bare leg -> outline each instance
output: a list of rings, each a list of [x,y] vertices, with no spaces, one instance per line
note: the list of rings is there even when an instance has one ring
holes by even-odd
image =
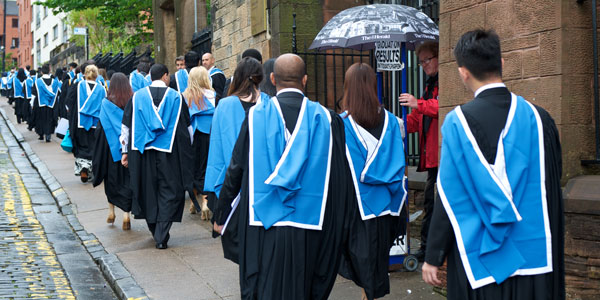
[[[193,203],[194,202],[190,200],[191,204],[190,202],[190,207],[189,209],[191,214],[196,214],[199,209],[198,207],[197,209]],[[197,200],[198,198],[198,194],[196,189],[194,189],[193,192],[194,192],[194,196],[195,196]]]
[[[109,214],[107,219],[107,223],[109,223],[114,224],[115,218],[114,205],[109,203]]]
[[[130,230],[131,228],[130,218],[130,214],[128,212],[124,212],[123,217],[123,222],[122,229],[125,230]]]
[[[207,204],[208,202],[207,196],[206,195],[202,195],[201,210],[202,214],[201,219],[204,220],[208,221],[211,219],[210,214],[210,209],[209,209]]]

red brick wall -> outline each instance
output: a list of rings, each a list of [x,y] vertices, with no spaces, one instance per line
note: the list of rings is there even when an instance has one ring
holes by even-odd
[[[11,48],[12,38],[19,38],[19,34],[18,27],[14,28],[12,25],[13,19],[18,19],[19,16],[7,15],[6,20],[7,24],[6,29],[6,54],[11,53],[13,58],[18,58],[18,48]],[[4,28],[4,23],[3,25],[4,19],[4,9],[2,3],[0,3],[0,28]],[[7,66],[11,63],[7,58],[6,64]],[[2,33],[0,31],[0,36]],[[1,60],[0,63],[1,65]]]
[[[500,36],[505,63],[503,73],[503,77],[507,85],[512,91],[521,95],[531,102],[548,110],[556,122],[561,136],[563,155],[563,182],[577,175],[594,173],[581,165],[580,160],[594,158],[594,137],[592,95],[591,83],[592,77],[591,0],[579,5],[576,1],[544,0],[521,1],[517,0],[440,0],[440,114],[443,116],[456,106],[472,99],[472,93],[466,89],[459,78],[452,51],[459,37],[466,31],[478,28],[494,29]]]
[[[26,68],[24,67],[28,65],[33,66],[33,62],[32,55],[31,51],[33,46],[33,40],[31,27],[32,21],[32,9],[31,0],[18,0],[17,3],[19,7],[19,35],[20,43],[18,51],[19,67]]]

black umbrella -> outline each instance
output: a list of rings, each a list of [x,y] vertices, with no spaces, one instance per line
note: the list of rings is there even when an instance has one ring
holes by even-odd
[[[354,7],[344,10],[332,18],[321,30],[311,45],[309,49],[318,49],[322,50],[336,48],[350,48],[358,50],[367,50],[375,48],[375,42],[386,41],[405,42],[409,48],[414,48],[415,44],[426,41],[434,41],[438,39],[439,31],[437,25],[425,14],[414,8],[402,5],[390,4],[373,4]]]

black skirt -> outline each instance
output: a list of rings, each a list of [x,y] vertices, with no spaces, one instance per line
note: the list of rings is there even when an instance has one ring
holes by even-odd
[[[96,141],[94,153],[92,161],[93,164],[94,176],[93,186],[95,187],[104,182],[104,187],[108,202],[118,207],[125,212],[131,211],[132,201],[132,192],[130,186],[130,181],[129,170],[122,165],[120,161],[114,162],[103,128],[99,125],[96,131]]]

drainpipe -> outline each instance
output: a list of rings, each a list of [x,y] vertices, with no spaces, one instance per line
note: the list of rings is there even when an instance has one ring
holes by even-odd
[[[6,49],[7,51],[6,44],[6,39],[7,41],[6,34],[6,24],[7,4],[7,0],[4,0],[4,14],[3,19],[4,19],[3,38],[3,42],[2,61],[2,72],[5,72],[5,65]]]
[[[199,0],[194,0],[194,23],[195,33],[199,32],[198,31],[198,27],[197,20],[198,16],[197,5],[197,1]]]

